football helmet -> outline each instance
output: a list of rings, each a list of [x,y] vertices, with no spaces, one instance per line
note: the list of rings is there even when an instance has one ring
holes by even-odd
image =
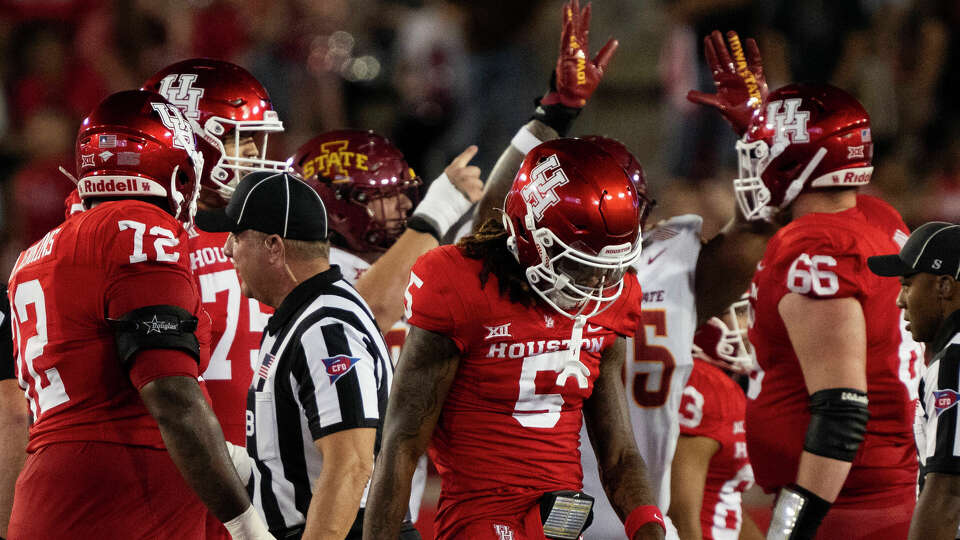
[[[88,199],[102,197],[163,197],[167,199],[171,213],[182,221],[191,223],[196,210],[196,204],[204,159],[195,146],[195,135],[189,123],[178,109],[158,94],[149,91],[133,90],[115,93],[104,99],[82,122],[77,138],[75,151],[78,195],[88,208]]]
[[[504,203],[504,225],[509,234],[508,247],[525,270],[526,277],[533,290],[557,311],[572,318],[593,316],[610,305],[622,293],[624,273],[640,254],[640,201],[636,187],[616,160],[599,146],[583,139],[557,139],[540,144],[527,153]]]
[[[248,72],[239,66],[225,61],[199,58],[186,60],[170,65],[156,73],[143,85],[143,89],[157,92],[180,109],[193,126],[200,141],[198,145],[204,153],[207,163],[203,177],[203,188],[215,191],[225,200],[229,198],[240,178],[246,173],[258,170],[285,171],[286,162],[267,159],[268,133],[283,132],[283,125],[273,107],[266,89]],[[241,141],[250,136],[257,145],[258,157],[248,157],[241,154]],[[228,137],[232,138],[233,150],[228,154],[224,144]]]
[[[656,205],[656,201],[649,197],[647,183],[643,169],[640,163],[624,144],[614,138],[593,135],[582,138],[599,146],[617,160],[635,186],[640,200],[640,225],[641,231],[645,229],[647,219],[652,209]]]
[[[698,328],[694,335],[693,352],[694,357],[717,366],[729,372],[742,374],[751,372],[755,364],[754,356],[747,337],[747,328],[741,324],[741,320],[747,320],[749,308],[749,299],[744,297],[729,306],[727,313],[727,318],[730,322],[729,326],[721,317],[713,317]]]
[[[403,232],[411,209],[419,200],[421,181],[407,163],[401,151],[386,138],[371,131],[359,130],[336,130],[319,135],[301,146],[289,161],[292,169],[299,174],[318,192],[327,208],[329,228],[334,234],[332,239],[335,244],[355,252],[386,251]],[[401,213],[395,210],[398,197],[407,197],[411,208]]]
[[[873,151],[869,115],[858,101],[846,92],[831,85],[799,83],[782,87],[769,95],[766,103],[755,114],[744,136],[736,145],[739,163],[739,176],[734,181],[736,200],[747,220],[770,219],[777,210],[789,206],[800,193],[821,188],[861,186],[869,182],[873,169],[871,165]]]

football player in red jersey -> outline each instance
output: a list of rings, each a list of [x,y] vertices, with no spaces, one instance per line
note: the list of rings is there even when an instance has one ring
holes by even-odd
[[[740,386],[731,376],[748,374],[754,362],[746,341],[748,300],[744,298],[732,305],[722,317],[712,317],[696,331],[693,345],[694,367],[684,391],[680,409],[680,436],[673,460],[670,514],[681,538],[717,540],[737,538],[759,540],[764,536],[742,508],[742,494],[754,482],[745,441],[745,418],[746,398]]]
[[[577,139],[560,139],[539,145],[528,153],[506,200],[504,225],[493,222],[457,245],[438,248],[420,258],[411,273],[405,310],[411,329],[400,358],[385,423],[383,449],[376,464],[364,530],[365,539],[396,537],[417,459],[430,442],[430,454],[443,483],[437,520],[438,538],[535,539],[581,534],[591,504],[580,494],[579,429],[585,417],[603,469],[605,485],[626,526],[630,539],[663,538],[663,520],[653,503],[627,416],[621,375],[624,339],[637,326],[640,287],[622,276],[640,252],[639,233],[640,203],[634,186],[618,163],[595,144]]]
[[[8,282],[18,375],[27,395],[32,419],[27,461],[18,480],[9,534],[13,538],[204,538],[205,504],[238,538],[271,538],[252,506],[227,454],[222,432],[196,380],[207,364],[207,320],[189,268],[183,222],[193,222],[203,158],[196,149],[193,132],[181,113],[160,95],[144,91],[128,91],[108,96],[81,124],[76,147],[79,194],[88,210],[72,217],[21,254]]]
[[[208,59],[189,59],[172,64],[154,74],[142,87],[161,94],[181,110],[194,129],[204,161],[198,205],[200,212],[225,206],[242,175],[255,170],[283,170],[286,162],[267,159],[268,134],[282,132],[283,126],[264,87],[242,67],[225,61]],[[272,309],[251,298],[242,297],[238,275],[231,260],[224,255],[223,248],[228,234],[206,232],[190,226],[188,234],[190,268],[197,280],[203,306],[212,319],[211,361],[202,376],[227,442],[243,448],[246,444],[246,398],[264,326]],[[208,519],[207,538],[226,538],[228,534],[212,514]]]
[[[749,337],[757,352],[758,368],[752,375],[747,408],[747,442],[757,482],[766,490],[779,493],[768,535],[772,538],[906,538],[914,503],[917,462],[912,429],[922,351],[905,330],[901,310],[894,305],[898,292],[896,281],[879,278],[866,270],[866,257],[897,251],[909,232],[898,213],[883,200],[858,194],[856,187],[869,183],[873,150],[869,116],[858,101],[844,91],[826,84],[791,84],[771,93],[737,145],[741,174],[734,182],[739,208],[748,219],[769,219],[778,212],[792,213],[792,221],[773,236],[749,288],[753,319]]]

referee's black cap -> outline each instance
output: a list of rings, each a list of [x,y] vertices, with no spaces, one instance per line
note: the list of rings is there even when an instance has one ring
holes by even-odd
[[[868,257],[868,266],[873,273],[884,277],[909,276],[918,273],[928,273],[938,275],[949,275],[960,280],[960,225],[946,222],[928,222],[916,229],[911,235],[898,254]]]
[[[268,234],[276,234],[284,238],[308,241],[327,240],[327,216],[325,207],[317,192],[295,174],[287,172],[256,171],[248,174],[242,178],[225,208],[198,212],[196,218],[196,224],[202,230],[209,232],[239,232],[249,228]]]

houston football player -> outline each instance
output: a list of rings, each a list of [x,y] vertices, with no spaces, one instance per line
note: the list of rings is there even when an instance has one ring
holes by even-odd
[[[209,323],[189,268],[185,224],[193,221],[203,160],[188,122],[178,110],[157,93],[127,90],[107,97],[83,121],[75,143],[79,196],[88,210],[72,217],[20,255],[9,281],[18,378],[28,398],[32,420],[27,461],[17,485],[9,535],[14,538],[202,538],[208,508],[238,538],[272,538],[251,504],[230,460],[221,429],[197,382],[208,362]]]
[[[749,301],[744,298],[734,303],[723,315],[711,318],[697,329],[693,342],[694,367],[683,394],[680,409],[680,435],[671,471],[671,516],[681,538],[701,538],[708,540],[739,538],[749,540],[761,540],[763,535],[742,508],[742,493],[753,484],[753,474],[749,461],[745,438],[745,419],[746,397],[741,387],[731,376],[745,377],[755,363],[746,336]]]
[[[604,471],[604,481],[632,539],[663,538],[663,522],[646,482],[643,462],[636,448],[626,411],[621,375],[625,339],[638,324],[640,288],[635,281],[622,279],[628,267],[640,254],[640,201],[634,186],[618,163],[595,144],[577,139],[559,139],[538,145],[527,155],[506,200],[504,221],[492,221],[457,245],[438,247],[420,258],[412,270],[405,307],[410,330],[398,366],[384,431],[383,449],[376,464],[364,530],[365,539],[395,537],[417,459],[426,447],[443,480],[437,522],[438,537],[475,539],[577,537],[587,525],[592,498],[580,492],[579,431],[585,417]]]
[[[790,84],[771,93],[736,146],[741,171],[734,183],[739,207],[747,220],[769,219],[778,212],[792,214],[792,221],[773,236],[749,286],[753,325],[749,335],[757,353],[758,367],[751,377],[747,410],[747,443],[757,481],[766,491],[779,492],[769,533],[771,538],[906,538],[916,495],[917,462],[912,429],[922,351],[906,331],[900,309],[895,304],[899,286],[865,271],[867,256],[899,251],[909,232],[898,213],[884,201],[856,192],[871,179],[873,150],[869,115],[855,98],[839,88],[824,84]]]
[[[283,126],[264,87],[245,69],[229,62],[209,59],[190,59],[175,63],[157,72],[143,85],[144,89],[158,92],[179,108],[194,130],[204,161],[197,206],[200,212],[225,206],[241,177],[248,172],[259,170],[285,170],[285,161],[268,160],[266,152],[269,134],[282,132]],[[231,451],[241,453],[246,443],[246,398],[264,327],[272,309],[251,298],[243,297],[238,276],[232,261],[222,252],[228,233],[210,233],[191,226],[188,230],[189,261],[200,290],[203,306],[212,319],[211,361],[202,376]],[[223,538],[227,533],[212,515],[208,520],[208,538]]]

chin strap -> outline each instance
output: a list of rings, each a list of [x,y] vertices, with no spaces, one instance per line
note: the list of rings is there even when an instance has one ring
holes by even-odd
[[[570,356],[564,363],[563,369],[558,376],[556,382],[557,386],[564,386],[568,377],[575,377],[580,388],[587,388],[589,383],[588,378],[590,374],[589,368],[580,361],[580,357],[583,331],[587,318],[583,315],[577,315],[574,319],[574,323],[571,335],[569,349]]]

